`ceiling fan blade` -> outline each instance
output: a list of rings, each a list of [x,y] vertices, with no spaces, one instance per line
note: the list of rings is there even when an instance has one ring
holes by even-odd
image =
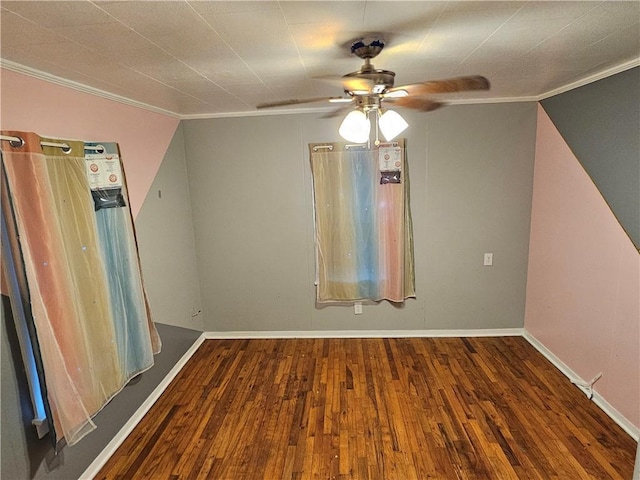
[[[374,86],[374,82],[372,80],[364,78],[344,76],[342,79],[342,84],[345,91],[352,92],[370,92]]]
[[[259,104],[255,107],[258,109],[271,108],[291,105],[295,105],[299,104],[320,102],[343,101],[348,101],[351,99],[346,99],[342,97],[312,97],[314,98],[300,99],[292,99],[280,101],[268,102]]]
[[[490,90],[490,83],[488,79],[479,75],[474,76],[469,76],[440,80],[431,81],[394,87],[388,90],[388,94],[404,90],[410,95],[421,95],[441,93],[447,93],[463,91],[482,90]]]
[[[368,92],[373,88],[374,82],[368,79],[355,76],[351,76],[347,75],[343,76],[329,75],[324,76],[318,76],[313,78],[319,80],[333,83],[342,87],[346,91],[351,92],[355,91]]]
[[[334,118],[334,117],[342,115],[347,112],[353,110],[354,106],[350,103],[327,113],[322,116],[321,118]]]
[[[398,107],[414,109],[425,112],[433,111],[445,105],[445,103],[435,101],[425,98],[410,96],[405,97],[398,97],[384,98],[385,102],[389,102]]]

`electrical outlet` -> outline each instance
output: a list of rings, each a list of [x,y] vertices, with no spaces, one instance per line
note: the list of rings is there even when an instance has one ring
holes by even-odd
[[[484,253],[484,266],[492,266],[493,264],[493,253]]]
[[[361,302],[355,302],[354,305],[354,313],[355,315],[359,315],[363,313],[362,304]]]

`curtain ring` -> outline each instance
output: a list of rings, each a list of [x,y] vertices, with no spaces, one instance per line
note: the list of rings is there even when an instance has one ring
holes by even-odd
[[[106,152],[106,148],[102,145],[98,144],[94,146],[90,145],[85,145],[84,150],[87,151],[87,150],[98,154],[103,154]]]
[[[316,152],[321,149],[327,149],[330,151],[334,150],[333,149],[333,145],[317,145],[313,147],[313,151]]]
[[[72,150],[72,147],[66,144],[62,144],[64,145],[60,147],[62,152],[65,154],[70,154]]]
[[[24,139],[20,137],[15,137],[18,139],[16,140],[13,139],[8,141],[11,147],[16,148],[20,148],[24,146],[26,144],[25,143]]]

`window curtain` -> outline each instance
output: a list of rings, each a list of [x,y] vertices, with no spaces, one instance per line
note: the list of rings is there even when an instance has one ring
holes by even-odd
[[[23,146],[2,141],[2,158],[8,193],[2,200],[10,203],[22,253],[22,259],[30,299],[35,345],[42,365],[47,403],[52,416],[54,440],[63,438],[71,446],[96,427],[91,419],[132,377],[154,365],[152,352],[159,352],[160,340],[148,314],[142,286],[130,215],[127,207],[113,208],[106,214],[96,210],[87,174],[84,142],[44,138],[32,133],[2,131],[2,135],[23,138]],[[67,144],[70,148],[40,146],[47,142]],[[127,205],[126,188],[122,188],[123,203]],[[135,345],[135,355],[129,351]]]
[[[310,158],[313,182],[316,247],[317,303],[350,302],[364,300],[402,302],[407,298],[415,296],[412,226],[409,205],[409,180],[403,140],[389,144],[382,144],[370,150],[338,143],[326,144],[310,144]]]

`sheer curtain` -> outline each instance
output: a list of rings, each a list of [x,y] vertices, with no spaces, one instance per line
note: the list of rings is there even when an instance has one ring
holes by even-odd
[[[86,142],[85,165],[89,173],[99,165],[98,169],[109,168],[107,181],[109,185],[93,181],[92,194],[101,253],[107,267],[106,272],[111,305],[113,312],[114,323],[120,368],[128,379],[146,368],[153,363],[152,352],[160,349],[160,340],[152,321],[149,307],[141,276],[137,246],[124,178],[124,174],[120,164],[118,145],[112,142]],[[150,338],[152,349],[147,347]]]
[[[407,298],[415,296],[411,217],[409,209],[409,182],[403,140],[369,149],[347,146],[343,144],[310,144],[310,157],[313,180],[316,244],[317,303],[348,302],[363,300],[402,302]]]
[[[101,229],[85,168],[85,144],[79,141],[44,139],[33,133],[2,131],[2,135],[23,138],[24,146],[2,141],[3,167],[9,192],[2,198],[10,203],[19,239],[31,306],[37,352],[41,360],[46,391],[44,400],[48,403],[54,427],[54,439],[64,438],[71,446],[96,427],[91,419],[133,376],[153,365],[152,351],[159,351],[159,340],[146,311],[134,244],[125,248],[126,240],[111,248],[128,261],[135,260],[129,269],[138,271],[126,284],[137,284],[132,303],[118,298],[114,291],[113,274],[120,275],[112,257],[107,254],[114,236],[129,234]],[[125,342],[135,344],[138,352],[132,366],[121,346]],[[70,148],[40,146],[47,142],[67,144]],[[127,323],[134,323],[136,328],[128,328]]]

